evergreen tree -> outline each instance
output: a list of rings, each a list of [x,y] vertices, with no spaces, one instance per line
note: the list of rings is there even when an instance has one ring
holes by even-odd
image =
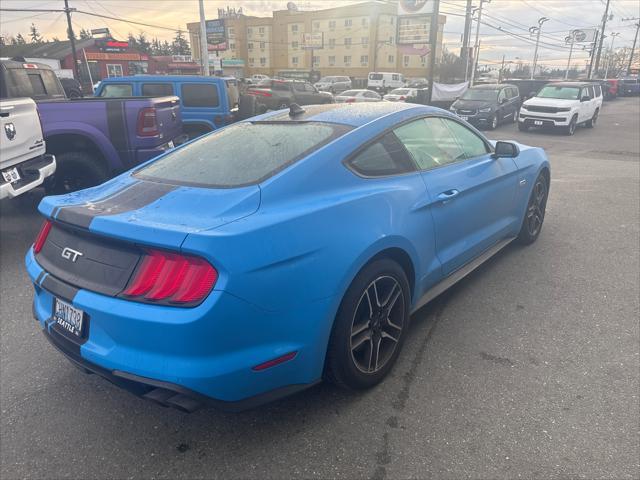
[[[79,38],[83,40],[86,39],[92,38],[92,35],[90,30],[85,30],[87,29],[82,28],[79,33]]]
[[[30,29],[30,33],[29,35],[31,39],[31,43],[40,44],[38,43],[43,43],[43,40],[37,28],[34,23],[32,23]]]
[[[151,43],[148,41],[144,32],[140,32],[138,36],[135,40],[136,40],[137,48],[141,51],[145,53],[151,53]]]
[[[171,45],[171,54],[178,55],[191,55],[189,44],[184,36],[182,31],[179,29],[175,36]]]
[[[16,43],[14,44],[19,45],[24,45],[26,44],[26,40],[24,38],[21,34],[22,33],[17,33],[19,34],[15,37]]]

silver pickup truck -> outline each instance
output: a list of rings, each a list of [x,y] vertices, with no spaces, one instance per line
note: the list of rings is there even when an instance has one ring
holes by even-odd
[[[16,197],[42,184],[46,178],[54,173],[56,166],[55,156],[45,153],[45,142],[36,104],[31,98],[0,99],[0,199]]]

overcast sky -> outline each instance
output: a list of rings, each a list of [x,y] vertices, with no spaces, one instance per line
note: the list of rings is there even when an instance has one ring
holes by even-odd
[[[528,27],[536,24],[540,17],[545,16],[551,19],[544,24],[539,55],[541,63],[549,66],[566,64],[569,49],[563,46],[564,38],[571,29],[596,27],[601,22],[606,0],[492,0],[484,5],[483,20],[513,34],[524,35],[527,39],[518,38],[482,24],[480,35],[482,44],[481,63],[501,61],[503,54],[507,61],[531,61],[534,48],[529,39]],[[172,28],[185,28],[186,22],[198,21],[198,0],[69,0],[70,6],[90,12]],[[0,32],[7,37],[21,32],[26,38],[30,24],[34,23],[46,38],[66,36],[66,22],[64,13],[4,12],[0,13]],[[622,18],[640,17],[640,0],[611,0],[610,12],[614,18],[607,24],[606,33],[619,32],[614,47],[631,46],[635,32],[634,21],[622,22]],[[133,25],[120,21],[106,20],[77,13],[73,15],[74,30],[108,27],[115,38],[124,39],[129,31],[135,34],[143,31],[150,37],[170,40],[174,35],[171,31]],[[242,7],[246,15],[269,16],[271,11],[286,8],[287,0],[204,0],[207,18],[217,18],[217,7]],[[445,45],[449,50],[459,53],[466,0],[441,0],[441,13],[448,15],[445,30]],[[64,0],[1,0],[2,8],[37,8],[56,9],[64,7]],[[295,2],[300,10],[311,10],[361,2],[354,0],[302,0]],[[574,53],[572,64],[584,65],[588,55],[580,47]],[[605,40],[605,45],[610,44],[610,37]],[[474,0],[475,5],[481,0]]]

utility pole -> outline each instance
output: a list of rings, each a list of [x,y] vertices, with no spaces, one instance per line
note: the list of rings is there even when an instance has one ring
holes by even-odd
[[[639,32],[640,28],[640,21],[636,24],[636,30],[632,47],[628,64],[627,69],[627,75],[630,75],[631,68],[634,55]],[[623,18],[622,21],[639,20],[640,18]]]
[[[572,31],[569,36],[565,37],[565,42],[570,44],[569,58],[568,60],[564,78],[566,80],[568,79],[568,75],[570,67],[571,59],[575,41],[575,33],[576,32]]]
[[[615,38],[615,37],[619,35],[619,32],[611,32],[610,35],[612,39],[611,38],[611,43],[609,57],[607,60],[607,63],[604,76],[603,78],[607,79],[609,69],[611,62],[611,60],[614,54],[613,46]]]
[[[590,80],[592,77],[594,60],[595,58],[595,53],[596,45],[597,45],[600,32],[596,31],[596,33],[594,41],[591,47],[590,54],[590,61],[588,69],[588,73],[587,78]]]
[[[608,13],[610,2],[610,0],[607,0],[604,16],[603,17],[601,30],[600,35],[599,43],[596,56],[595,63],[594,71],[597,76],[600,61],[604,38],[605,29],[608,18]]]
[[[203,76],[209,76],[210,74],[209,64],[208,47],[206,31],[206,25],[204,7],[204,0],[199,0],[200,29],[200,48],[203,71]]]
[[[502,59],[501,67],[499,73],[499,78],[498,83],[502,83],[503,78],[503,74],[505,63],[505,54],[503,54]]]
[[[68,0],[64,0],[65,7],[64,10],[66,14],[68,28],[67,30],[72,52],[72,54],[74,65],[74,72],[77,80],[80,81],[79,67],[77,54],[75,42],[75,35],[73,31],[71,19],[71,12],[76,10],[73,8],[69,8],[68,4]]]
[[[429,74],[428,78],[429,84],[427,103],[431,105],[435,76],[436,52],[437,42],[437,38],[439,27],[439,4],[440,0],[433,0],[433,10],[431,18],[429,36],[430,51],[429,54]]]
[[[472,0],[467,0],[465,21],[463,37],[463,42],[461,50],[461,58],[462,62],[465,66],[464,80],[467,81],[468,77],[468,70],[469,48],[470,32],[472,20],[472,15],[473,9],[472,4]]]
[[[478,63],[479,55],[480,44],[479,37],[481,21],[482,12],[482,8],[484,3],[490,3],[491,0],[480,0],[480,5],[478,9],[478,13],[476,33],[475,43],[474,50],[474,60],[471,74],[471,78],[470,85],[473,86],[474,81]]]
[[[538,52],[540,36],[542,27],[545,22],[549,20],[547,17],[541,17],[538,21],[538,27],[533,26],[529,28],[530,33],[536,33],[536,42],[533,61],[533,67],[532,67],[530,79],[533,80],[535,75],[535,71],[537,66],[538,56]]]

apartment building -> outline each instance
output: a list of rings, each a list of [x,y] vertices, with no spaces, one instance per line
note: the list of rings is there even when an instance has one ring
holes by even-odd
[[[365,78],[370,71],[391,71],[403,73],[407,77],[423,77],[427,75],[428,55],[421,55],[409,46],[397,45],[397,23],[396,6],[386,2],[370,1],[363,3],[313,11],[278,10],[273,12],[271,17],[238,16],[224,19],[228,37],[227,50],[217,53],[223,60],[223,66],[230,61],[243,64],[242,72],[233,72],[239,76],[248,76],[258,73],[272,76],[283,70],[318,71],[323,75],[345,75],[355,78]],[[200,62],[199,23],[195,22],[187,25],[190,35],[193,57]],[[442,37],[446,17],[440,14],[435,56],[440,59],[442,49]],[[315,34],[315,38],[322,37],[322,48],[305,48],[305,34]],[[225,73],[231,73],[225,66]]]

